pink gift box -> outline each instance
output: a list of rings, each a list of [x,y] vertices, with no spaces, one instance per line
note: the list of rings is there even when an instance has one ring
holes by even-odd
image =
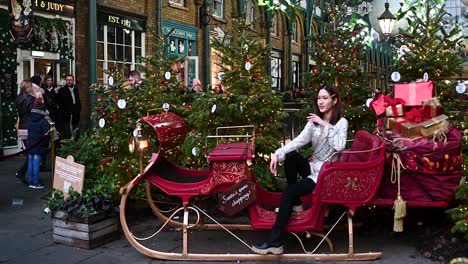
[[[433,85],[432,81],[427,82],[408,83],[404,84],[394,84],[394,98],[400,98],[404,100],[407,106],[420,106],[423,102],[432,98],[433,96]]]

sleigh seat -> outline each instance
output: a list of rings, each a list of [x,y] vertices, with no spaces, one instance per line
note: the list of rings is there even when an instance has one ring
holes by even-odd
[[[326,204],[339,204],[347,207],[352,215],[355,209],[366,204],[370,204],[376,193],[382,177],[384,165],[385,151],[385,146],[378,136],[373,135],[366,131],[358,131],[351,148],[343,151],[339,155],[338,161],[324,163],[322,168],[318,177],[318,181],[313,193],[302,196],[301,199],[304,205],[312,205],[306,210],[299,213],[293,213],[286,228],[286,232],[296,232],[310,230],[321,231],[323,227],[323,219],[326,213]],[[256,201],[249,209],[253,229],[271,229],[276,219],[276,213],[264,208],[273,208],[279,206],[281,199],[281,193],[275,192],[269,192],[265,190],[259,185],[257,185],[257,197]]]

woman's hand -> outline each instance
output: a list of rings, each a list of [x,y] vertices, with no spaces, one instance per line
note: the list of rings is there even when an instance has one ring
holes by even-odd
[[[326,122],[321,118],[317,115],[312,113],[307,117],[308,122],[309,122],[313,123],[317,125],[324,126],[326,125]]]
[[[270,170],[272,174],[276,176],[277,175],[277,171],[276,166],[277,168],[277,163],[278,163],[276,154],[273,154],[271,159],[270,166]]]

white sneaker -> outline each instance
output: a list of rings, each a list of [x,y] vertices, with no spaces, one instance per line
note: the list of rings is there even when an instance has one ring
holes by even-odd
[[[298,206],[293,206],[292,208],[293,212],[298,213],[303,212],[305,210],[303,205],[296,205]],[[274,211],[277,213],[279,212],[279,207],[276,207]]]
[[[45,187],[41,185],[40,185],[29,185],[29,188],[36,189],[41,189]]]
[[[293,206],[292,208],[293,212],[300,213],[298,212],[303,212],[305,210],[303,205],[296,205],[298,206]]]

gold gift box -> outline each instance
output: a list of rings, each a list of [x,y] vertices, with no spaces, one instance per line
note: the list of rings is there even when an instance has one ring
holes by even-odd
[[[400,131],[399,133],[404,137],[409,138],[413,138],[420,137],[421,135],[421,123],[415,123],[407,122],[402,124],[401,123]]]
[[[404,137],[409,138],[421,137],[421,123],[403,122],[403,121],[407,120],[406,118],[402,117],[397,117],[393,118],[388,118],[388,128],[393,131],[398,133]]]
[[[447,124],[448,120],[448,116],[447,116],[443,114],[438,116],[419,124],[422,126],[421,132],[424,137],[431,137],[433,136],[435,131],[445,126],[448,128]]]

